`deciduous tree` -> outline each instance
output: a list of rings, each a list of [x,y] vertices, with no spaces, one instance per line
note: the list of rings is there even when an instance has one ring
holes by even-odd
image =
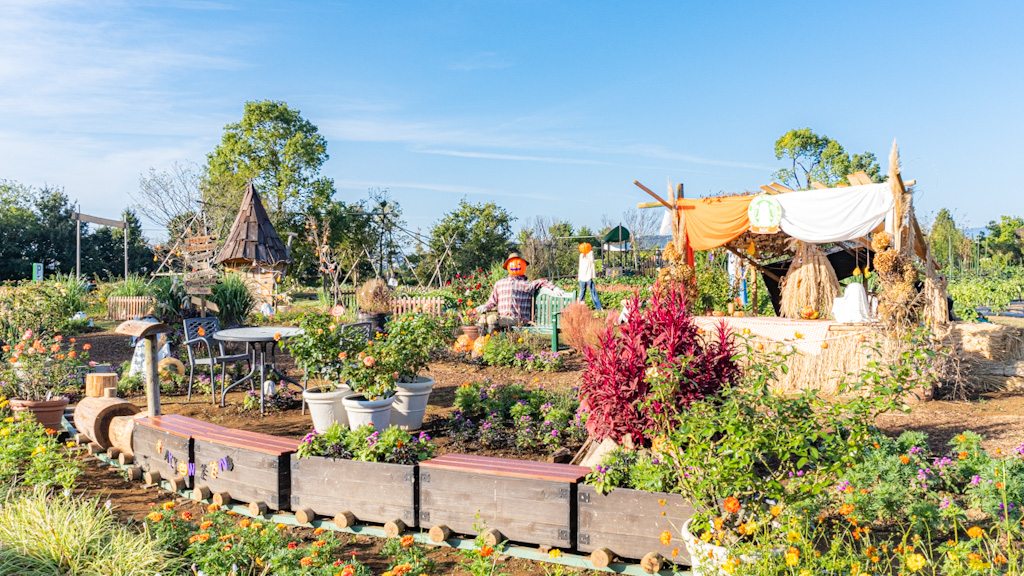
[[[836,141],[824,135],[815,134],[810,128],[790,130],[775,142],[775,154],[777,159],[789,159],[792,167],[780,169],[771,176],[794,189],[809,189],[811,182],[817,181],[830,187],[846,182],[846,176],[858,171],[863,171],[875,182],[883,182],[886,178],[880,175],[880,167],[874,154],[869,152],[851,155]]]

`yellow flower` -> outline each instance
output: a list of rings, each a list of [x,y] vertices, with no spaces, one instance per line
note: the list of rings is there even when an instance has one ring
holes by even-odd
[[[162,507],[163,510],[168,511],[173,510],[175,503],[172,501],[168,501],[163,504]]]
[[[778,505],[773,505],[770,509],[770,513],[774,516],[776,517],[780,515],[782,511],[782,507]]]
[[[662,544],[667,546],[671,543],[672,536],[670,532],[666,530],[662,532],[659,538]]]
[[[553,548],[553,549],[549,551],[549,556],[552,558],[557,558],[562,556],[562,551],[556,548]]]
[[[800,553],[798,549],[794,547],[790,547],[785,555],[785,559],[786,565],[792,567],[799,563],[799,559]]]
[[[920,554],[912,554],[906,558],[906,563],[907,567],[912,571],[917,571],[923,568],[927,563],[927,562],[924,556]]]
[[[45,446],[39,445],[32,451],[31,456],[35,456],[46,451],[46,450]]]

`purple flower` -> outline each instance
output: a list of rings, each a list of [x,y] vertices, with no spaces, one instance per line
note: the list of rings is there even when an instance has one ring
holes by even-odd
[[[553,429],[551,432],[551,436],[556,439],[559,435],[559,431],[557,429]]]
[[[970,482],[971,486],[977,486],[981,483],[981,479],[979,475],[973,475]]]

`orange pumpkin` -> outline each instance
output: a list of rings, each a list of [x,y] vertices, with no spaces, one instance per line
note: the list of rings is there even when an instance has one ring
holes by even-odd
[[[487,342],[490,338],[490,335],[486,335],[477,338],[472,344],[472,357],[476,358],[481,356],[483,352],[483,349]]]
[[[464,353],[471,352],[473,343],[473,340],[470,339],[468,335],[463,334],[458,337],[453,347],[453,351],[457,353]]]
[[[805,319],[816,319],[818,316],[818,314],[812,306],[808,305],[801,308],[800,312],[800,316]]]

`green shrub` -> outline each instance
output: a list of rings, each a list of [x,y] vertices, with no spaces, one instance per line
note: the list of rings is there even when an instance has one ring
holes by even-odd
[[[126,279],[116,284],[108,293],[108,297],[135,297],[150,296],[151,292],[150,283],[148,279],[138,274],[129,274]]]
[[[150,285],[150,291],[155,303],[154,307],[156,316],[163,322],[175,324],[181,321],[183,309],[182,304],[188,297],[182,280],[175,276],[157,278]]]
[[[256,301],[244,277],[238,274],[226,274],[219,284],[213,286],[213,294],[208,298],[219,307],[218,317],[222,328],[240,325],[244,322],[249,313],[256,307]]]
[[[12,487],[45,488],[53,487],[70,488],[81,473],[80,463],[71,459],[62,445],[31,418],[15,420],[5,408],[7,401],[0,398],[0,486]]]

